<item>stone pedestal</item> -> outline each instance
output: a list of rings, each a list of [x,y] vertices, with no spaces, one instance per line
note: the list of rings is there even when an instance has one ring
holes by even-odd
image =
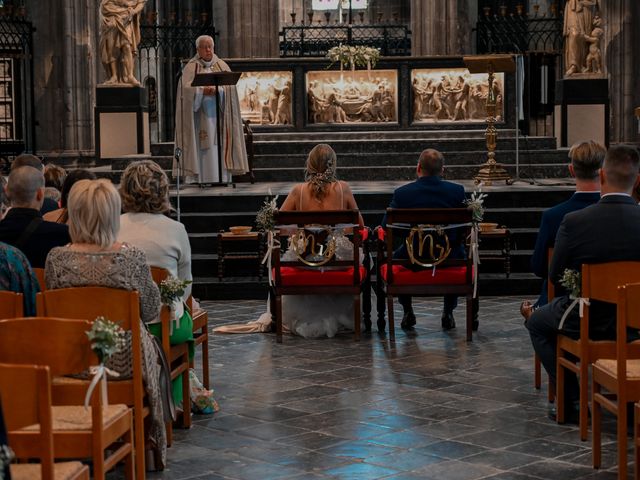
[[[559,147],[569,147],[578,142],[583,141],[593,140],[609,147],[609,124],[610,108],[608,80],[606,78],[600,79],[585,79],[564,79],[556,82],[555,108],[554,113],[555,135]]]
[[[150,154],[149,118],[146,89],[141,87],[126,87],[98,86],[96,90],[95,124],[96,152],[96,158],[113,158],[137,154]]]

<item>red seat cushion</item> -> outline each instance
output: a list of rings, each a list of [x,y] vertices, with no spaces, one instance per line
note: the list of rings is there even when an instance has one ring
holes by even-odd
[[[354,271],[353,267],[338,270],[328,269],[330,270],[313,269],[297,267],[281,267],[281,277],[282,281],[281,286],[302,286],[306,285],[315,286],[329,286],[342,285],[344,286],[353,285],[353,279]],[[364,280],[366,274],[366,270],[364,266],[360,266],[360,282]],[[275,267],[272,272],[275,279]]]
[[[393,265],[393,284],[398,285],[414,285],[418,284],[427,285],[435,285],[439,284],[446,285],[464,285],[467,281],[466,276],[467,266],[440,268],[436,267],[434,276],[433,269],[422,269],[417,271],[413,271],[401,265]],[[381,274],[386,283],[387,280],[387,270],[388,264],[381,265]]]

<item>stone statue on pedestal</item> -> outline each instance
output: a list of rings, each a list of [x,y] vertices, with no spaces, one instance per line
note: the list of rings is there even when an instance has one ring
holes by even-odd
[[[100,57],[106,73],[107,79],[104,85],[123,85],[136,86],[140,85],[134,74],[134,58],[137,54],[137,49],[140,38],[140,25],[141,13],[147,0],[101,0],[100,7],[101,26],[100,31]]]
[[[565,77],[601,75],[603,62],[600,44],[604,31],[602,27],[602,20],[598,14],[599,6],[599,0],[568,0],[565,6],[563,33],[565,42],[564,47]]]

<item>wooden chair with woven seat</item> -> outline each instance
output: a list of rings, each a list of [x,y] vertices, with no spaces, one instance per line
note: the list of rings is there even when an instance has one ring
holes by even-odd
[[[91,409],[85,409],[83,405],[87,385],[83,385],[82,391],[66,396],[67,401],[55,402],[52,408],[54,451],[55,458],[65,459],[92,458],[94,478],[104,479],[106,472],[112,469],[120,462],[124,462],[126,477],[131,480],[134,476],[132,418],[132,410],[122,403],[103,405],[99,386],[95,388],[91,397]],[[85,320],[65,319],[46,317],[32,317],[0,320],[0,361],[7,363],[46,365],[53,376],[59,376],[79,374],[98,364],[98,360],[91,350],[91,342],[85,333],[91,328],[91,322]],[[10,432],[12,446],[26,458],[37,452],[30,449],[40,433],[37,423]],[[8,396],[17,388],[13,384]]]
[[[118,323],[125,331],[131,331],[133,378],[109,382],[108,386],[109,398],[111,402],[124,404],[133,408],[134,428],[134,443],[136,474],[137,479],[145,479],[145,447],[144,420],[149,414],[149,408],[145,403],[145,393],[142,374],[142,356],[139,299],[138,292],[105,287],[75,287],[61,289],[47,290],[36,295],[38,316],[52,316],[56,317],[93,320],[100,315]],[[86,390],[86,382],[67,378],[54,378],[53,383],[54,403],[64,402],[67,393],[74,397]]]
[[[601,407],[617,416],[618,465],[618,479],[627,479],[627,403],[640,401],[640,342],[628,343],[628,329],[640,330],[640,283],[618,286],[617,322],[616,359],[599,359],[592,365],[592,440],[593,468],[601,468]]]
[[[54,463],[54,448],[50,374],[47,366],[8,364],[0,363],[0,397],[11,446],[18,458],[39,458],[39,464],[11,464],[10,472],[12,480],[89,480],[89,468],[78,461]],[[27,449],[23,449],[21,444],[13,445],[14,433],[32,425],[40,425],[39,429],[34,431]]]
[[[464,244],[471,231],[472,211],[465,208],[421,209],[388,209],[387,211],[387,226],[383,229],[378,229],[379,240],[384,243],[383,248],[379,249],[379,263],[378,293],[386,296],[390,336],[394,338],[395,334],[393,304],[393,298],[400,295],[421,296],[441,296],[447,294],[454,294],[466,297],[466,341],[472,341],[473,319],[473,264],[470,254],[460,259],[449,258],[448,247],[459,247]],[[442,248],[437,258],[431,258],[435,255],[421,255],[424,244],[420,243],[414,256],[414,260],[394,258],[393,254],[398,242],[393,239],[403,239],[414,230],[424,243],[431,237],[430,253],[434,253],[438,248]],[[444,235],[434,239],[431,232],[422,228],[431,226],[444,227],[450,225],[460,225],[455,235],[451,236],[442,230]],[[400,234],[396,227],[401,227],[404,234]],[[448,243],[453,240],[454,244]]]
[[[194,349],[201,345],[202,351],[202,365],[203,385],[206,389],[210,389],[209,354],[209,348],[208,341],[209,337],[208,328],[208,315],[207,311],[201,308],[195,309],[193,302],[193,297],[190,295],[186,302],[192,316],[193,324],[193,335]],[[190,363],[190,367],[193,368],[194,364],[193,359]]]
[[[23,294],[10,291],[1,290],[0,293],[0,319],[9,318],[22,317],[24,314]]]
[[[537,353],[534,353],[534,385],[537,390],[540,390],[541,386],[541,362]],[[547,280],[547,302],[550,303],[555,297],[555,285],[549,277]],[[547,396],[549,404],[555,402],[555,386],[548,380],[548,389]],[[553,248],[549,248],[547,257],[549,268],[553,255]]]
[[[579,423],[581,440],[586,441],[588,434],[588,403],[589,397],[588,380],[589,366],[600,359],[611,359],[616,358],[616,342],[612,340],[593,340],[589,339],[590,306],[585,306],[583,315],[580,319],[580,334],[577,340],[559,332],[557,340],[556,410],[558,423],[564,423],[565,419],[564,390],[564,377],[565,369],[575,373],[578,377],[580,393],[580,401]],[[640,261],[618,261],[596,264],[583,264],[581,269],[582,279],[581,296],[586,299],[616,304],[618,300],[617,286],[626,284],[640,282]]]
[[[361,294],[367,271],[360,261],[360,250],[362,239],[360,228],[352,228],[351,238],[353,245],[353,258],[348,260],[337,260],[328,238],[332,229],[344,225],[358,225],[359,213],[356,209],[327,211],[277,211],[274,217],[276,225],[290,226],[298,234],[305,245],[298,254],[295,260],[282,260],[280,246],[276,245],[272,253],[273,280],[272,311],[275,315],[277,342],[281,344],[283,331],[282,316],[282,295],[313,295],[320,294],[331,295],[340,294],[353,296],[354,322],[354,338],[359,341],[361,329]],[[278,232],[286,246],[286,238],[291,232],[290,228]],[[317,257],[312,261],[305,259],[310,255]],[[327,248],[323,247],[326,240]]]
[[[191,428],[191,408],[190,395],[189,372],[189,352],[188,343],[170,344],[171,320],[171,311],[168,306],[163,305],[161,310],[162,342],[164,352],[170,367],[172,381],[181,376],[183,403],[183,411],[181,425],[184,428]],[[158,285],[169,276],[168,270],[158,267],[150,267],[154,282]],[[172,444],[172,422],[167,422],[168,443]]]

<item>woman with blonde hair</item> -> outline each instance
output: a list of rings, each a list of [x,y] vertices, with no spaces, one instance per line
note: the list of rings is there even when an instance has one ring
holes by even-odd
[[[52,249],[47,258],[45,268],[45,281],[48,289],[91,286],[99,286],[139,291],[141,322],[145,324],[157,320],[161,304],[159,291],[151,276],[144,252],[136,247],[117,241],[120,223],[121,199],[116,189],[108,179],[94,180],[79,180],[71,189],[68,200],[69,230],[72,243],[66,246]],[[166,463],[166,434],[163,417],[163,408],[159,384],[160,372],[157,355],[151,334],[142,326],[143,377],[150,404],[151,418],[150,436],[154,450],[157,468]],[[128,364],[127,360],[131,355],[131,344],[116,356],[123,356],[123,361],[113,361],[114,365]],[[117,372],[126,375],[130,373]]]
[[[357,204],[349,186],[346,182],[338,180],[336,174],[337,158],[333,149],[328,144],[319,144],[312,149],[307,159],[305,173],[305,182],[295,185],[285,200],[280,210],[289,211],[359,210]],[[353,301],[351,295],[297,295],[295,296],[283,296],[283,323],[294,333],[307,338],[315,338],[324,336],[333,337],[341,327],[353,328]],[[336,232],[337,242],[336,256],[340,259],[353,258],[353,245],[342,233]],[[295,256],[290,247],[283,258],[292,260]],[[359,215],[359,225],[364,227],[363,216]]]
[[[328,144],[319,144],[314,147],[309,154],[306,164],[305,173],[305,182],[294,186],[282,205],[281,210],[286,211],[294,211],[359,209],[349,186],[346,182],[338,180],[336,175],[337,163],[337,158],[334,150]],[[361,214],[359,224],[365,226]]]

